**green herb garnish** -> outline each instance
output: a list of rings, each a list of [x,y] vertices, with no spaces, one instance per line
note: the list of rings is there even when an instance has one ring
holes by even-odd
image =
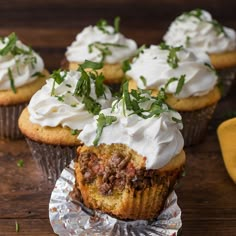
[[[201,21],[202,20],[201,15],[202,17],[202,9],[196,9],[188,12],[184,12],[181,16],[180,15],[177,19],[181,21],[187,19],[185,18],[194,17]]]
[[[79,66],[84,69],[90,68],[94,70],[98,70],[102,68],[103,68],[103,64],[101,61],[100,63],[94,62],[87,60],[86,59],[84,63]]]
[[[46,76],[42,73],[40,72],[35,72],[32,76],[33,77],[37,77],[35,76],[42,78]]]
[[[76,130],[71,130],[71,134],[73,135],[77,135],[81,132],[79,130],[75,129]]]
[[[15,231],[18,233],[20,229],[19,223],[16,221],[15,222]]]
[[[14,79],[12,73],[12,71],[9,67],[8,69],[8,76],[10,81],[10,85],[13,92],[16,93],[16,89],[14,83]]]
[[[177,47],[173,47],[168,45],[163,42],[159,45],[159,46],[161,50],[168,50],[169,52],[167,59],[167,63],[174,69],[178,67],[179,57],[178,59],[177,52],[180,51],[182,48],[182,46]]]
[[[146,45],[143,45],[141,46],[137,49],[135,54],[134,57],[138,58],[140,54],[141,54],[145,51],[143,50],[146,49]]]
[[[144,86],[148,85],[147,84],[146,78],[144,76],[140,76],[140,80],[141,80]]]
[[[114,30],[115,31],[111,32],[105,28],[108,26],[109,26],[107,21],[104,19],[99,20],[96,24],[96,25],[100,31],[101,30],[103,33],[107,34],[112,35],[110,34],[115,34],[119,32],[120,24],[120,17],[115,17],[114,22]]]
[[[8,37],[8,42],[6,46],[0,50],[0,55],[4,56],[8,54],[8,53],[12,51],[12,50],[15,46],[16,45],[17,37],[15,33],[11,33]]]
[[[24,162],[21,158],[19,161],[18,159],[17,166],[19,167],[23,167],[24,166]]]
[[[165,85],[164,90],[166,90],[169,85],[170,84],[175,81],[178,81],[177,87],[176,88],[175,95],[178,95],[181,91],[183,87],[185,80],[186,75],[181,75],[180,78],[174,77],[170,78]]]
[[[114,116],[106,116],[102,113],[100,113],[98,118],[97,121],[97,125],[96,136],[93,142],[94,146],[97,146],[103,130],[103,128],[110,125],[118,119]]]
[[[122,69],[124,73],[131,69],[130,62],[128,59],[122,62]]]
[[[89,53],[92,53],[94,49],[95,48],[100,51],[101,62],[103,62],[105,60],[106,56],[112,55],[112,50],[111,52],[110,47],[126,48],[128,46],[120,44],[107,43],[95,42],[93,43],[92,43],[88,45]]]
[[[190,36],[187,36],[185,42],[186,47],[190,47],[190,38],[191,40]]]
[[[51,78],[53,78],[54,79],[52,88],[51,92],[51,96],[54,96],[55,94],[55,83],[60,84],[63,82],[67,74],[67,73],[65,70],[63,75],[62,76],[62,72],[60,68],[59,70],[52,71],[54,72],[51,74]]]

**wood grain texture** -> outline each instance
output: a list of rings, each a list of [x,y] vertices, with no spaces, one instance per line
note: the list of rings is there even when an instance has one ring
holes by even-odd
[[[182,12],[199,7],[209,10],[218,21],[230,27],[236,28],[236,18],[235,13],[236,1],[232,0],[225,1],[221,0],[216,1],[210,0],[201,1],[171,0],[162,1],[158,0],[143,1],[139,0],[102,0],[98,1],[88,0],[84,1],[72,0],[68,1],[62,0],[20,0],[14,0],[8,1],[0,0],[0,35],[6,35],[15,31],[23,42],[32,46],[43,57],[46,67],[51,71],[59,67],[67,46],[73,41],[77,33],[90,24],[94,24],[101,18],[105,18],[111,22],[116,15],[121,16],[121,30],[127,36],[136,40],[139,45],[159,43],[168,26],[172,20]],[[198,145],[186,149],[187,156],[186,175],[181,181],[177,189],[178,202],[182,210],[182,219],[183,223],[182,236],[210,235],[236,235],[236,187],[229,177],[224,166],[216,134],[216,128],[224,120],[229,117],[229,113],[236,110],[236,82],[229,95],[219,102],[213,118],[210,124],[206,138]],[[36,167],[29,150],[24,140],[12,141],[0,140],[0,236],[28,235],[54,235],[48,219],[48,204],[53,186],[44,181],[41,173]],[[15,233],[15,219],[20,224],[20,232]],[[23,168],[18,167],[16,162],[21,159],[25,162]]]

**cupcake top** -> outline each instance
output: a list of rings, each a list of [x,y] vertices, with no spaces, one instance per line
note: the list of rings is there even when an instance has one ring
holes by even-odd
[[[67,48],[66,54],[66,58],[69,62],[73,62],[84,63],[85,59],[96,62],[100,62],[102,61],[109,64],[113,64],[118,63],[133,56],[137,48],[136,42],[134,40],[128,39],[122,34],[119,31],[119,18],[116,18],[114,22],[114,27],[109,25],[105,20],[100,20],[96,26],[89,26],[83,29],[83,31],[76,36],[76,40]]]
[[[165,103],[161,94],[156,98],[150,96],[151,91],[137,90],[128,91],[128,84],[125,82],[123,89],[123,95],[121,99],[113,102],[112,108],[104,109],[94,119],[92,124],[86,125],[78,137],[87,146],[102,144],[112,144],[114,143],[125,144],[134,150],[146,160],[145,164],[147,169],[158,169],[164,166],[175,156],[181,152],[184,143],[182,135],[180,132],[182,125],[180,114],[168,108],[168,107]]]
[[[176,18],[171,24],[167,32],[163,38],[166,43],[170,45],[177,46],[182,45],[186,47],[195,48],[202,50],[208,53],[220,53],[228,51],[232,51],[236,49],[236,33],[233,29],[223,26],[218,22],[214,19],[213,19],[209,12],[201,9],[197,9],[189,12],[186,12]]]
[[[201,96],[206,94],[214,88],[217,82],[217,77],[215,72],[211,66],[209,58],[206,53],[187,50],[182,47],[172,47],[163,43],[158,46],[152,45],[148,48],[142,50],[138,57],[134,58],[132,63],[130,65],[130,70],[126,71],[127,76],[136,81],[138,87],[145,89],[159,89],[164,86],[166,93],[170,93],[179,98],[184,98],[192,96]]]
[[[40,74],[44,68],[44,64],[42,58],[29,47],[23,44],[17,37],[15,33],[13,33],[8,36],[0,39],[0,90],[8,90],[12,89],[16,94],[17,88],[30,83],[37,79]]]
[[[111,106],[112,100],[112,96],[110,90],[103,83],[104,78],[101,74],[87,73],[81,66],[79,71],[55,71],[47,81],[45,85],[37,92],[35,93],[30,102],[28,108],[30,115],[30,121],[41,126],[55,127],[59,125],[63,127],[68,127],[74,130],[81,130],[84,126],[92,121],[94,115],[99,113],[100,110]]]

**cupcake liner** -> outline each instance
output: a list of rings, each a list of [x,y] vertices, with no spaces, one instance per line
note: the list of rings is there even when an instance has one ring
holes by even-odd
[[[18,127],[18,119],[22,111],[27,105],[29,103],[24,103],[15,105],[7,106],[0,106],[0,138],[15,139],[23,138],[23,134],[21,132]]]
[[[71,161],[74,157],[75,159],[77,146],[69,146],[53,145],[41,143],[39,143],[28,138],[26,138],[26,140],[28,144],[32,154],[33,159],[36,161],[38,168],[42,170],[44,178],[50,182],[55,183],[62,171]]]
[[[221,91],[222,93],[222,97],[225,97],[229,92],[232,86],[234,80],[236,76],[236,66],[235,68],[231,68],[225,69],[217,70],[217,72],[219,76],[219,81],[222,87]]]
[[[217,104],[215,104],[205,108],[193,111],[185,111],[187,112],[180,111],[179,113],[181,114],[183,123],[183,128],[181,131],[184,139],[184,143],[185,147],[188,146],[200,143],[204,138],[206,135],[207,130],[209,121],[210,121],[214,112],[216,105]]]
[[[55,233],[61,236],[66,236],[68,235],[73,236],[82,235],[91,236],[95,235],[112,236],[125,236],[134,235],[138,236],[145,235],[150,235],[170,236],[177,235],[180,233],[182,225],[181,216],[181,210],[177,203],[177,197],[174,191],[170,194],[166,200],[164,208],[157,218],[153,221],[142,220],[128,221],[120,220],[109,215],[86,208],[81,202],[73,200],[71,197],[71,193],[73,190],[75,182],[74,167],[74,162],[72,161],[70,165],[64,169],[55,186],[52,192],[49,204],[49,216],[50,222]]]

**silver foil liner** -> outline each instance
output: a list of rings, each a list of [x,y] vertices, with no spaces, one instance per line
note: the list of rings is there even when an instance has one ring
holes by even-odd
[[[204,140],[204,138],[206,135],[208,124],[212,117],[216,106],[216,104],[215,104],[205,108],[193,111],[185,111],[187,112],[180,111],[179,113],[181,114],[183,123],[183,128],[181,131],[184,139],[184,143],[185,147],[188,146],[192,145],[197,144]]]
[[[66,166],[70,164],[71,160],[73,160],[76,156],[76,152],[77,146],[69,146],[53,145],[41,143],[32,140],[28,138],[26,138],[29,147],[32,154],[33,159],[35,160],[38,167],[42,171],[44,178],[50,182],[50,183],[54,184],[59,177],[62,171]]]
[[[182,226],[181,215],[181,211],[177,203],[177,197],[174,191],[168,196],[163,210],[155,221],[138,220],[136,221],[123,221],[97,211],[93,211],[83,206],[82,203],[78,204],[73,203],[70,194],[74,187],[75,182],[74,169],[74,162],[72,161],[69,167],[66,167],[61,174],[60,178],[58,179],[52,192],[49,204],[49,216],[50,222],[55,233],[61,236],[92,236],[96,235],[111,236],[128,236],[133,235],[137,236],[146,235],[155,236],[153,235],[166,236],[173,236],[178,234]]]
[[[23,138],[23,134],[21,132],[18,127],[18,119],[22,111],[27,105],[29,103],[21,103],[23,104],[19,104],[8,106],[0,106],[0,138],[15,139]]]
[[[221,91],[222,95],[222,97],[224,97],[229,93],[230,89],[231,88],[236,76],[236,67],[234,68],[230,68],[218,70],[217,71],[219,77],[219,81],[222,87]]]

